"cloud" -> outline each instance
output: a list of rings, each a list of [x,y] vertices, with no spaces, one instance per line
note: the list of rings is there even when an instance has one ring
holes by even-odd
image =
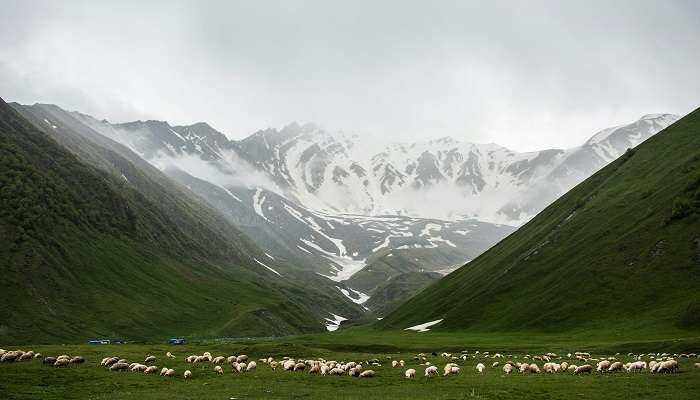
[[[700,3],[693,1],[534,1],[530,2],[402,1],[231,1],[67,2],[5,0],[0,18],[0,97],[25,103],[50,102],[114,121],[154,118],[181,124],[204,120],[224,131],[230,138],[242,138],[261,128],[282,126],[291,121],[314,121],[329,129],[356,132],[369,138],[380,136],[405,141],[450,136],[473,142],[494,142],[518,150],[573,146],[604,127],[625,123],[651,112],[687,113],[700,104],[700,79],[695,71],[700,59]]]

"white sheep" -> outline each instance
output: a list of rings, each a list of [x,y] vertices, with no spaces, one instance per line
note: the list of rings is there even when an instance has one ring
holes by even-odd
[[[503,367],[503,372],[507,374],[510,374],[513,370],[513,365],[511,364],[505,364]]]
[[[297,363],[293,360],[288,360],[284,362],[283,367],[284,370],[293,370],[296,364]]]
[[[343,369],[339,368],[334,368],[330,370],[329,374],[332,375],[344,375],[345,371]]]
[[[484,364],[480,363],[478,363],[475,368],[478,372],[479,373],[483,373],[483,372],[486,368]]]
[[[254,361],[250,361],[246,367],[246,371],[250,372],[251,371],[255,370],[257,366],[257,363]]]
[[[157,366],[149,366],[144,370],[144,374],[153,374],[157,372],[158,368]]]
[[[191,379],[192,375],[192,372],[190,370],[186,370],[183,375],[184,379]],[[167,374],[166,376],[168,376]]]
[[[245,371],[247,367],[246,363],[242,362],[241,362],[237,364],[237,372],[243,372]]]
[[[598,362],[596,370],[599,372],[602,372],[607,371],[611,364],[609,361],[605,360]]]
[[[320,369],[321,375],[327,375],[331,369],[328,365],[321,365]]]
[[[144,361],[146,363],[154,362],[156,361],[156,357],[152,355],[150,355],[146,357]]]
[[[169,369],[165,372],[164,376],[169,377],[174,377],[176,373],[174,369]]]
[[[248,360],[248,356],[244,354],[237,356],[236,361],[240,363],[240,362],[244,362]]]
[[[531,364],[530,364],[528,368],[528,372],[537,374],[540,373],[540,370],[537,364],[533,363]]]
[[[226,360],[226,358],[222,356],[217,356],[211,361],[215,364],[224,364]]]
[[[405,371],[405,377],[409,379],[414,378],[415,378],[416,372],[416,370],[411,368]]]
[[[224,373],[222,367],[218,365],[214,367],[214,370],[216,374],[222,375]]]
[[[438,374],[438,370],[436,366],[427,366],[425,370],[425,376],[427,377],[431,376],[436,375]]]
[[[277,366],[278,366],[278,362],[276,361],[270,361],[269,364],[271,368],[273,371],[276,370]]]
[[[397,360],[393,360],[391,364],[393,369],[394,368],[395,368],[399,366],[399,362]]]
[[[168,369],[167,367],[163,367],[160,372],[159,375],[161,376],[165,376],[166,372],[167,374]]]
[[[174,359],[176,358],[169,350],[166,354],[167,359],[168,358]]]
[[[612,363],[608,369],[608,372],[612,372],[622,370],[623,366],[622,362],[616,361]]]
[[[359,377],[364,378],[374,377],[375,376],[375,372],[372,370],[365,370],[359,374]]]

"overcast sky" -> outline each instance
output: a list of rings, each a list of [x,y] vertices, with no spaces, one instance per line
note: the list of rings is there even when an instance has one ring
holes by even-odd
[[[635,120],[643,114],[665,112],[684,114],[700,105],[700,1],[524,1],[520,2],[480,1],[189,1],[0,1],[0,98],[24,103],[47,102],[117,122],[138,119],[162,119],[178,124],[206,121],[232,138],[241,138],[265,127],[280,127],[292,121],[314,121],[326,128],[399,141],[408,141],[449,136],[472,142],[495,142],[517,150],[576,146],[602,128]]]

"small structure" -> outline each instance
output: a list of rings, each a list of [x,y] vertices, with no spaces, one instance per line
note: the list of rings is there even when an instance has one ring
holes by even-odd
[[[185,338],[172,338],[170,339],[169,339],[168,343],[172,345],[182,345],[187,343]]]
[[[110,344],[110,340],[106,339],[94,339],[88,341],[88,344],[95,345],[106,345]]]

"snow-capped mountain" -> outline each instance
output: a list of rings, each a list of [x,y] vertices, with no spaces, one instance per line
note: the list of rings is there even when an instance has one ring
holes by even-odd
[[[414,271],[438,271],[446,273],[472,259],[509,234],[563,193],[613,160],[678,119],[670,114],[647,115],[630,124],[601,131],[579,147],[519,153],[495,144],[475,144],[446,138],[416,143],[396,143],[377,149],[360,136],[328,132],[312,124],[291,124],[280,130],[271,129],[260,131],[240,141],[232,141],[205,123],[175,127],[161,121],[138,121],[116,125],[74,112],[76,118],[97,132],[126,146],[204,199],[267,251],[271,260],[280,259],[297,268],[311,270],[338,283],[338,290],[352,300],[362,304],[379,284],[400,273]],[[287,272],[282,268],[275,268],[281,275]],[[391,260],[402,259],[401,265]]]

